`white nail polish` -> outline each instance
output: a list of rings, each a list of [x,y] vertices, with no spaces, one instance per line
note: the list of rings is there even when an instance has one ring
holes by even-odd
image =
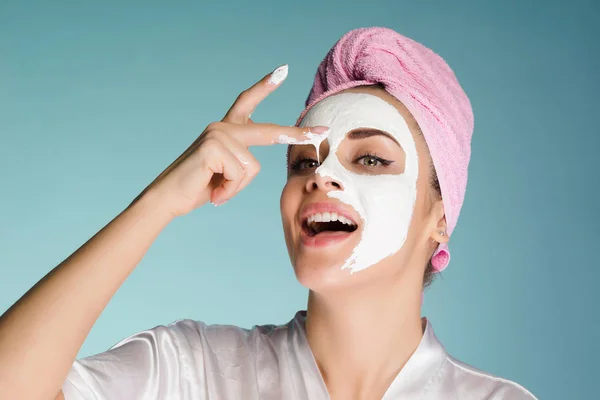
[[[287,77],[288,73],[288,64],[281,66],[274,70],[268,80],[268,83],[273,85],[277,85],[281,83]]]

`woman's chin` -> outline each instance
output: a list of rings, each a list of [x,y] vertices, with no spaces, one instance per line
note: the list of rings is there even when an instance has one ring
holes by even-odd
[[[422,271],[418,268],[406,268],[406,265],[421,265],[425,261],[406,259],[406,252],[410,253],[412,249],[404,249],[385,258],[367,268],[352,272],[352,268],[341,269],[353,251],[349,247],[345,253],[341,248],[338,252],[325,252],[320,254],[310,253],[299,253],[292,262],[296,277],[300,284],[313,291],[322,293],[347,289],[355,290],[359,287],[375,285],[385,285],[405,279],[406,273],[414,275],[416,279],[422,278]],[[348,254],[343,259],[340,254]]]
[[[347,285],[351,282],[353,277],[349,269],[342,269],[345,260],[335,260],[322,258],[317,260],[315,256],[297,259],[294,263],[294,270],[296,277],[300,284],[309,289],[316,291],[339,288]]]
[[[295,274],[300,284],[312,290],[341,288],[340,287],[347,286],[356,279],[351,273],[350,268],[342,269],[346,261],[351,255],[354,249],[358,244],[360,237],[356,231],[348,235],[322,235],[318,237],[319,242],[311,242],[307,243],[310,239],[302,236],[300,240],[295,242],[294,258],[292,262]]]

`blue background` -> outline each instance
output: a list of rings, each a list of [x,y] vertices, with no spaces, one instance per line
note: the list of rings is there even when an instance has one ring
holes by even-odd
[[[521,383],[542,399],[595,399],[600,337],[598,279],[598,201],[600,186],[596,168],[600,143],[597,125],[600,58],[600,6],[592,1],[372,1],[357,3],[307,0],[300,2],[267,1],[171,2],[2,1],[0,7],[0,312],[4,311],[41,277],[70,254],[122,210],[157,175],[192,142],[209,122],[220,119],[239,92],[280,64],[290,63],[290,74],[286,83],[254,112],[253,119],[292,125],[302,108],[318,63],[338,38],[352,28],[377,25],[388,26],[434,49],[450,63],[473,102],[476,124],[467,198],[452,242],[453,262],[426,294],[424,310],[449,352],[465,362]],[[101,352],[131,333],[182,318],[250,326],[261,323],[284,323],[305,305],[306,291],[295,281],[284,244],[278,202],[285,178],[283,146],[253,149],[263,166],[262,173],[246,190],[222,208],[204,207],[168,226],[98,320],[79,355]]]

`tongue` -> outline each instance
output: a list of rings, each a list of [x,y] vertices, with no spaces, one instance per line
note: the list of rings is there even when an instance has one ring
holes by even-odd
[[[339,231],[335,231],[325,230],[327,231],[323,231],[314,235],[316,237],[333,237],[346,235],[352,233],[350,232],[341,230]]]

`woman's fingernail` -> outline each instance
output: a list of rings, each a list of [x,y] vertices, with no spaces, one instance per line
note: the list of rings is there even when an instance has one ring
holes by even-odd
[[[274,85],[278,85],[279,84],[284,80],[285,80],[288,74],[288,65],[286,64],[275,69],[271,74],[271,75],[268,80],[268,84]]]
[[[310,133],[321,134],[326,132],[331,128],[324,126],[315,126],[309,128]]]
[[[215,200],[212,202],[211,203],[216,207],[224,205],[228,200],[229,199],[217,199],[219,200]]]
[[[239,155],[237,155],[237,157],[240,163],[244,166],[246,166],[250,164],[243,156]],[[243,168],[244,170],[245,172],[245,168]]]

